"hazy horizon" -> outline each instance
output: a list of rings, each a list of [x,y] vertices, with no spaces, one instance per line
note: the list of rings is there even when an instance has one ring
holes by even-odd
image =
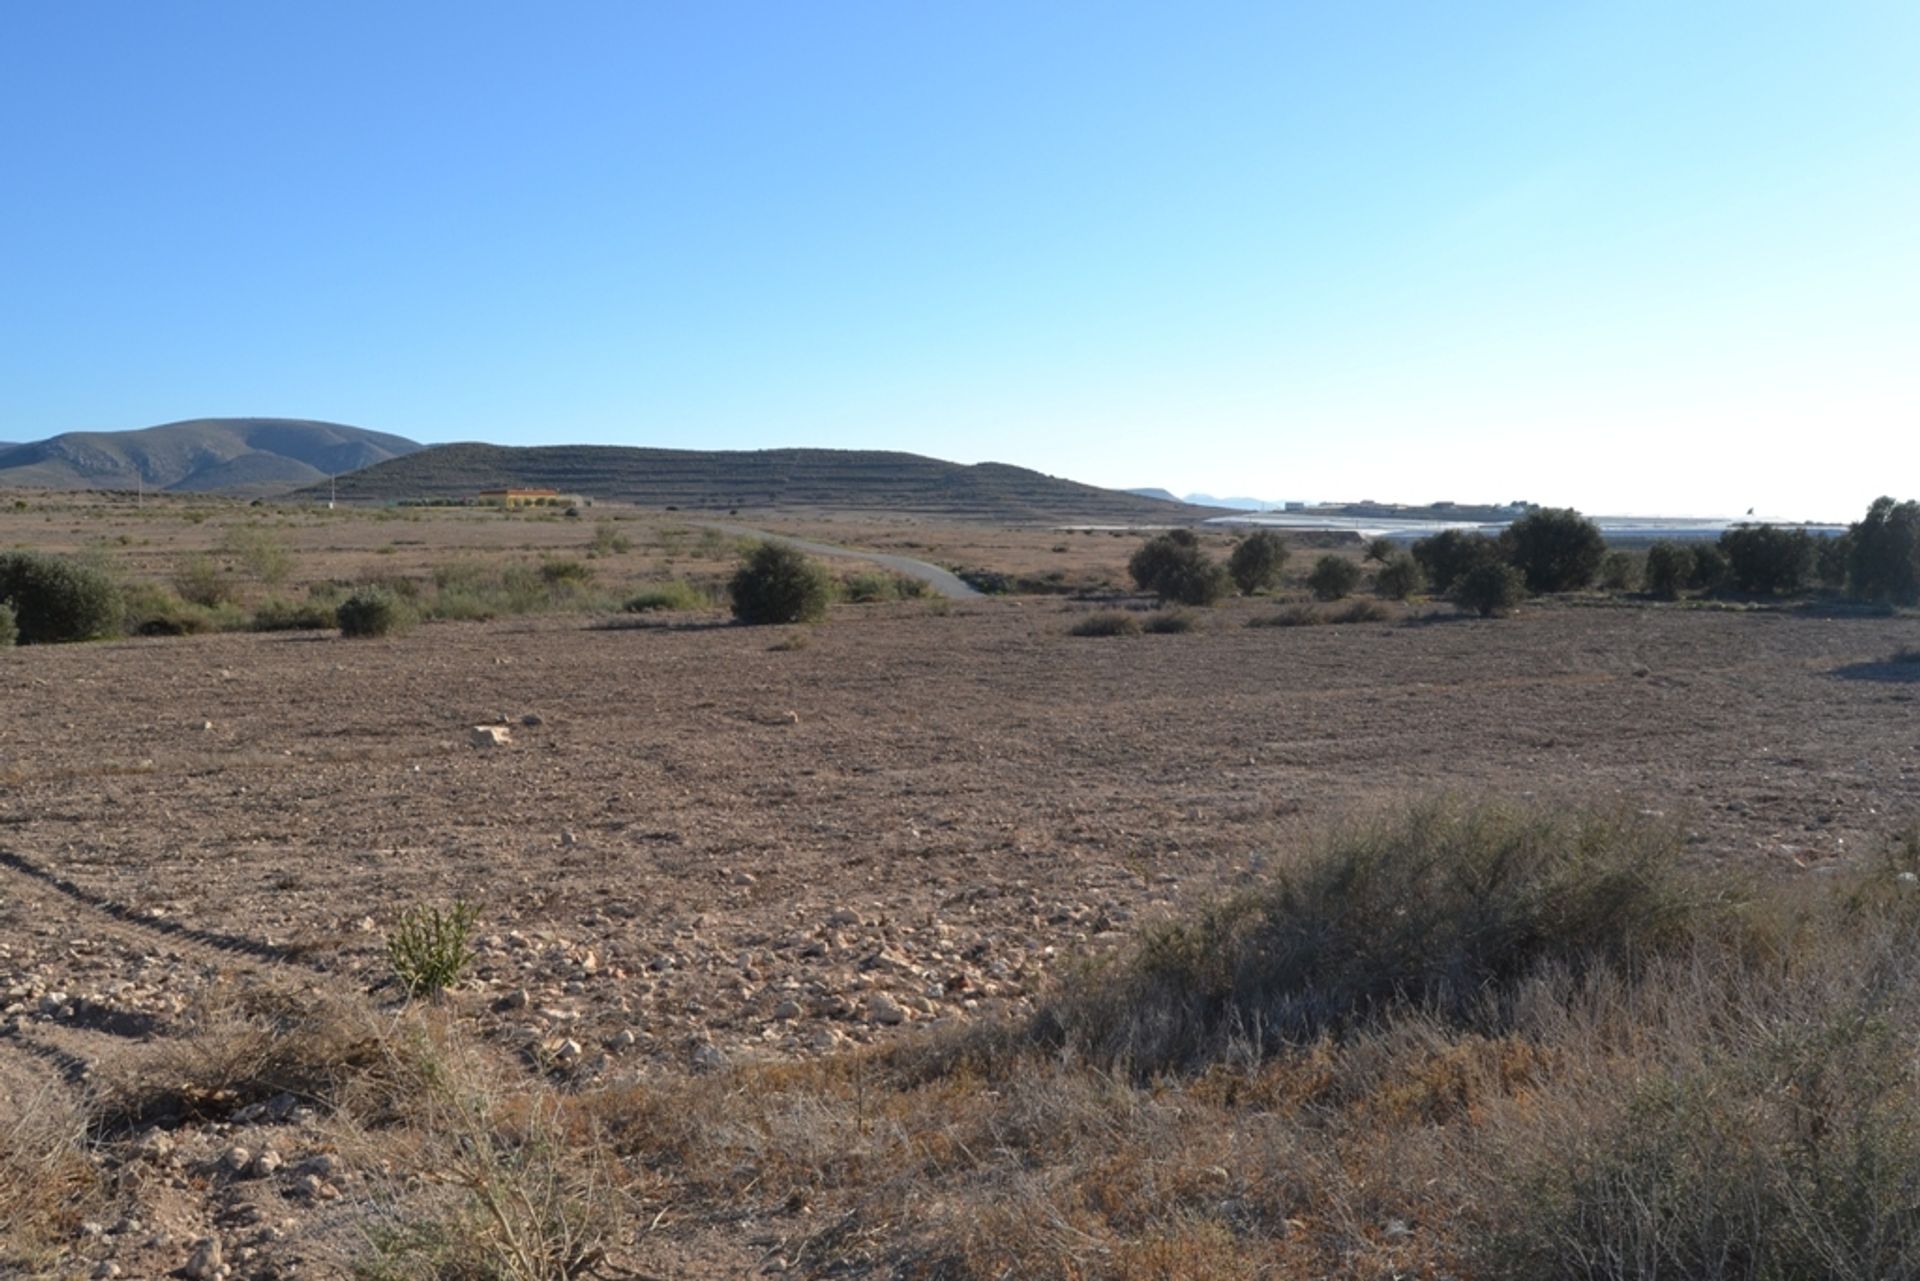
[[[594,0],[541,11],[450,3],[264,7],[224,0],[191,6],[14,7],[0,46],[0,161],[18,198],[0,203],[0,440],[251,413],[324,419],[429,441],[900,449],[964,462],[1003,461],[1103,486],[1414,502],[1537,500],[1599,513],[1853,519],[1879,494],[1920,492],[1920,80],[1920,8],[1878,0],[1818,6],[1577,2],[1559,6],[996,4],[911,12],[868,4],[673,9]]]

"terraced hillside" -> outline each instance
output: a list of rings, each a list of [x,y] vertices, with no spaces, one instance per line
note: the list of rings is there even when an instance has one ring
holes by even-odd
[[[1207,509],[1099,488],[1004,464],[963,465],[901,452],[786,449],[755,451],[696,451],[604,446],[506,447],[482,444],[436,446],[339,479],[339,497],[351,501],[456,500],[501,486],[553,488],[565,493],[648,506],[715,511],[822,509],[920,514],[1008,521],[1175,522],[1217,514]]]
[[[217,492],[246,496],[278,494],[421,449],[420,444],[402,437],[329,422],[272,418],[226,418],[183,421],[135,431],[66,433],[33,443],[0,447],[0,488],[165,490],[179,492]]]

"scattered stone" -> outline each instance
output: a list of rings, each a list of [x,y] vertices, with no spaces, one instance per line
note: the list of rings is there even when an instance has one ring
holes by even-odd
[[[799,1017],[801,1008],[798,1002],[790,998],[781,1002],[775,1007],[772,1017],[777,1020],[791,1020]]]
[[[249,1168],[252,1176],[258,1178],[270,1177],[284,1165],[283,1159],[278,1152],[270,1148],[265,1148],[255,1157]]]
[[[623,1029],[608,1040],[609,1047],[615,1050],[624,1050],[632,1048],[637,1042],[637,1037],[631,1029]]]
[[[507,727],[498,725],[473,726],[469,734],[469,744],[478,749],[489,749],[512,744],[511,732]]]
[[[188,1260],[181,1270],[182,1275],[192,1281],[216,1281],[222,1266],[222,1254],[218,1238],[208,1237],[196,1241]]]
[[[543,717],[537,714],[530,713],[520,717],[520,722],[524,727],[535,728],[544,724]]]
[[[909,1018],[907,1010],[886,993],[874,993],[868,998],[867,1011],[870,1022],[891,1026],[905,1022]]]
[[[226,1150],[221,1159],[222,1165],[231,1173],[238,1174],[245,1170],[252,1162],[253,1154],[243,1146],[235,1145]]]
[[[717,1046],[709,1042],[703,1042],[693,1050],[691,1058],[693,1069],[702,1072],[713,1072],[723,1070],[729,1065],[728,1056]]]

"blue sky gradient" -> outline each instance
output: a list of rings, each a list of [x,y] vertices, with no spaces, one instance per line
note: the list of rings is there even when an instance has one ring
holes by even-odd
[[[167,3],[19,2],[0,9],[0,440],[232,413],[326,418],[429,440],[884,448],[1018,463],[1093,482],[1291,497],[1550,501],[1606,512],[1852,516],[1878,493],[1920,491],[1920,4],[1884,2],[1131,4]]]

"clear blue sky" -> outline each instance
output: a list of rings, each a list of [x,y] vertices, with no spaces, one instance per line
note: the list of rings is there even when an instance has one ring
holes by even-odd
[[[1090,481],[1269,496],[1568,501],[1591,511],[1851,516],[1880,491],[1920,496],[1920,10],[1914,0],[1232,4],[1020,3],[197,3],[12,0],[0,8],[0,440],[239,413],[327,418],[428,440],[899,448],[967,461],[998,459]]]

